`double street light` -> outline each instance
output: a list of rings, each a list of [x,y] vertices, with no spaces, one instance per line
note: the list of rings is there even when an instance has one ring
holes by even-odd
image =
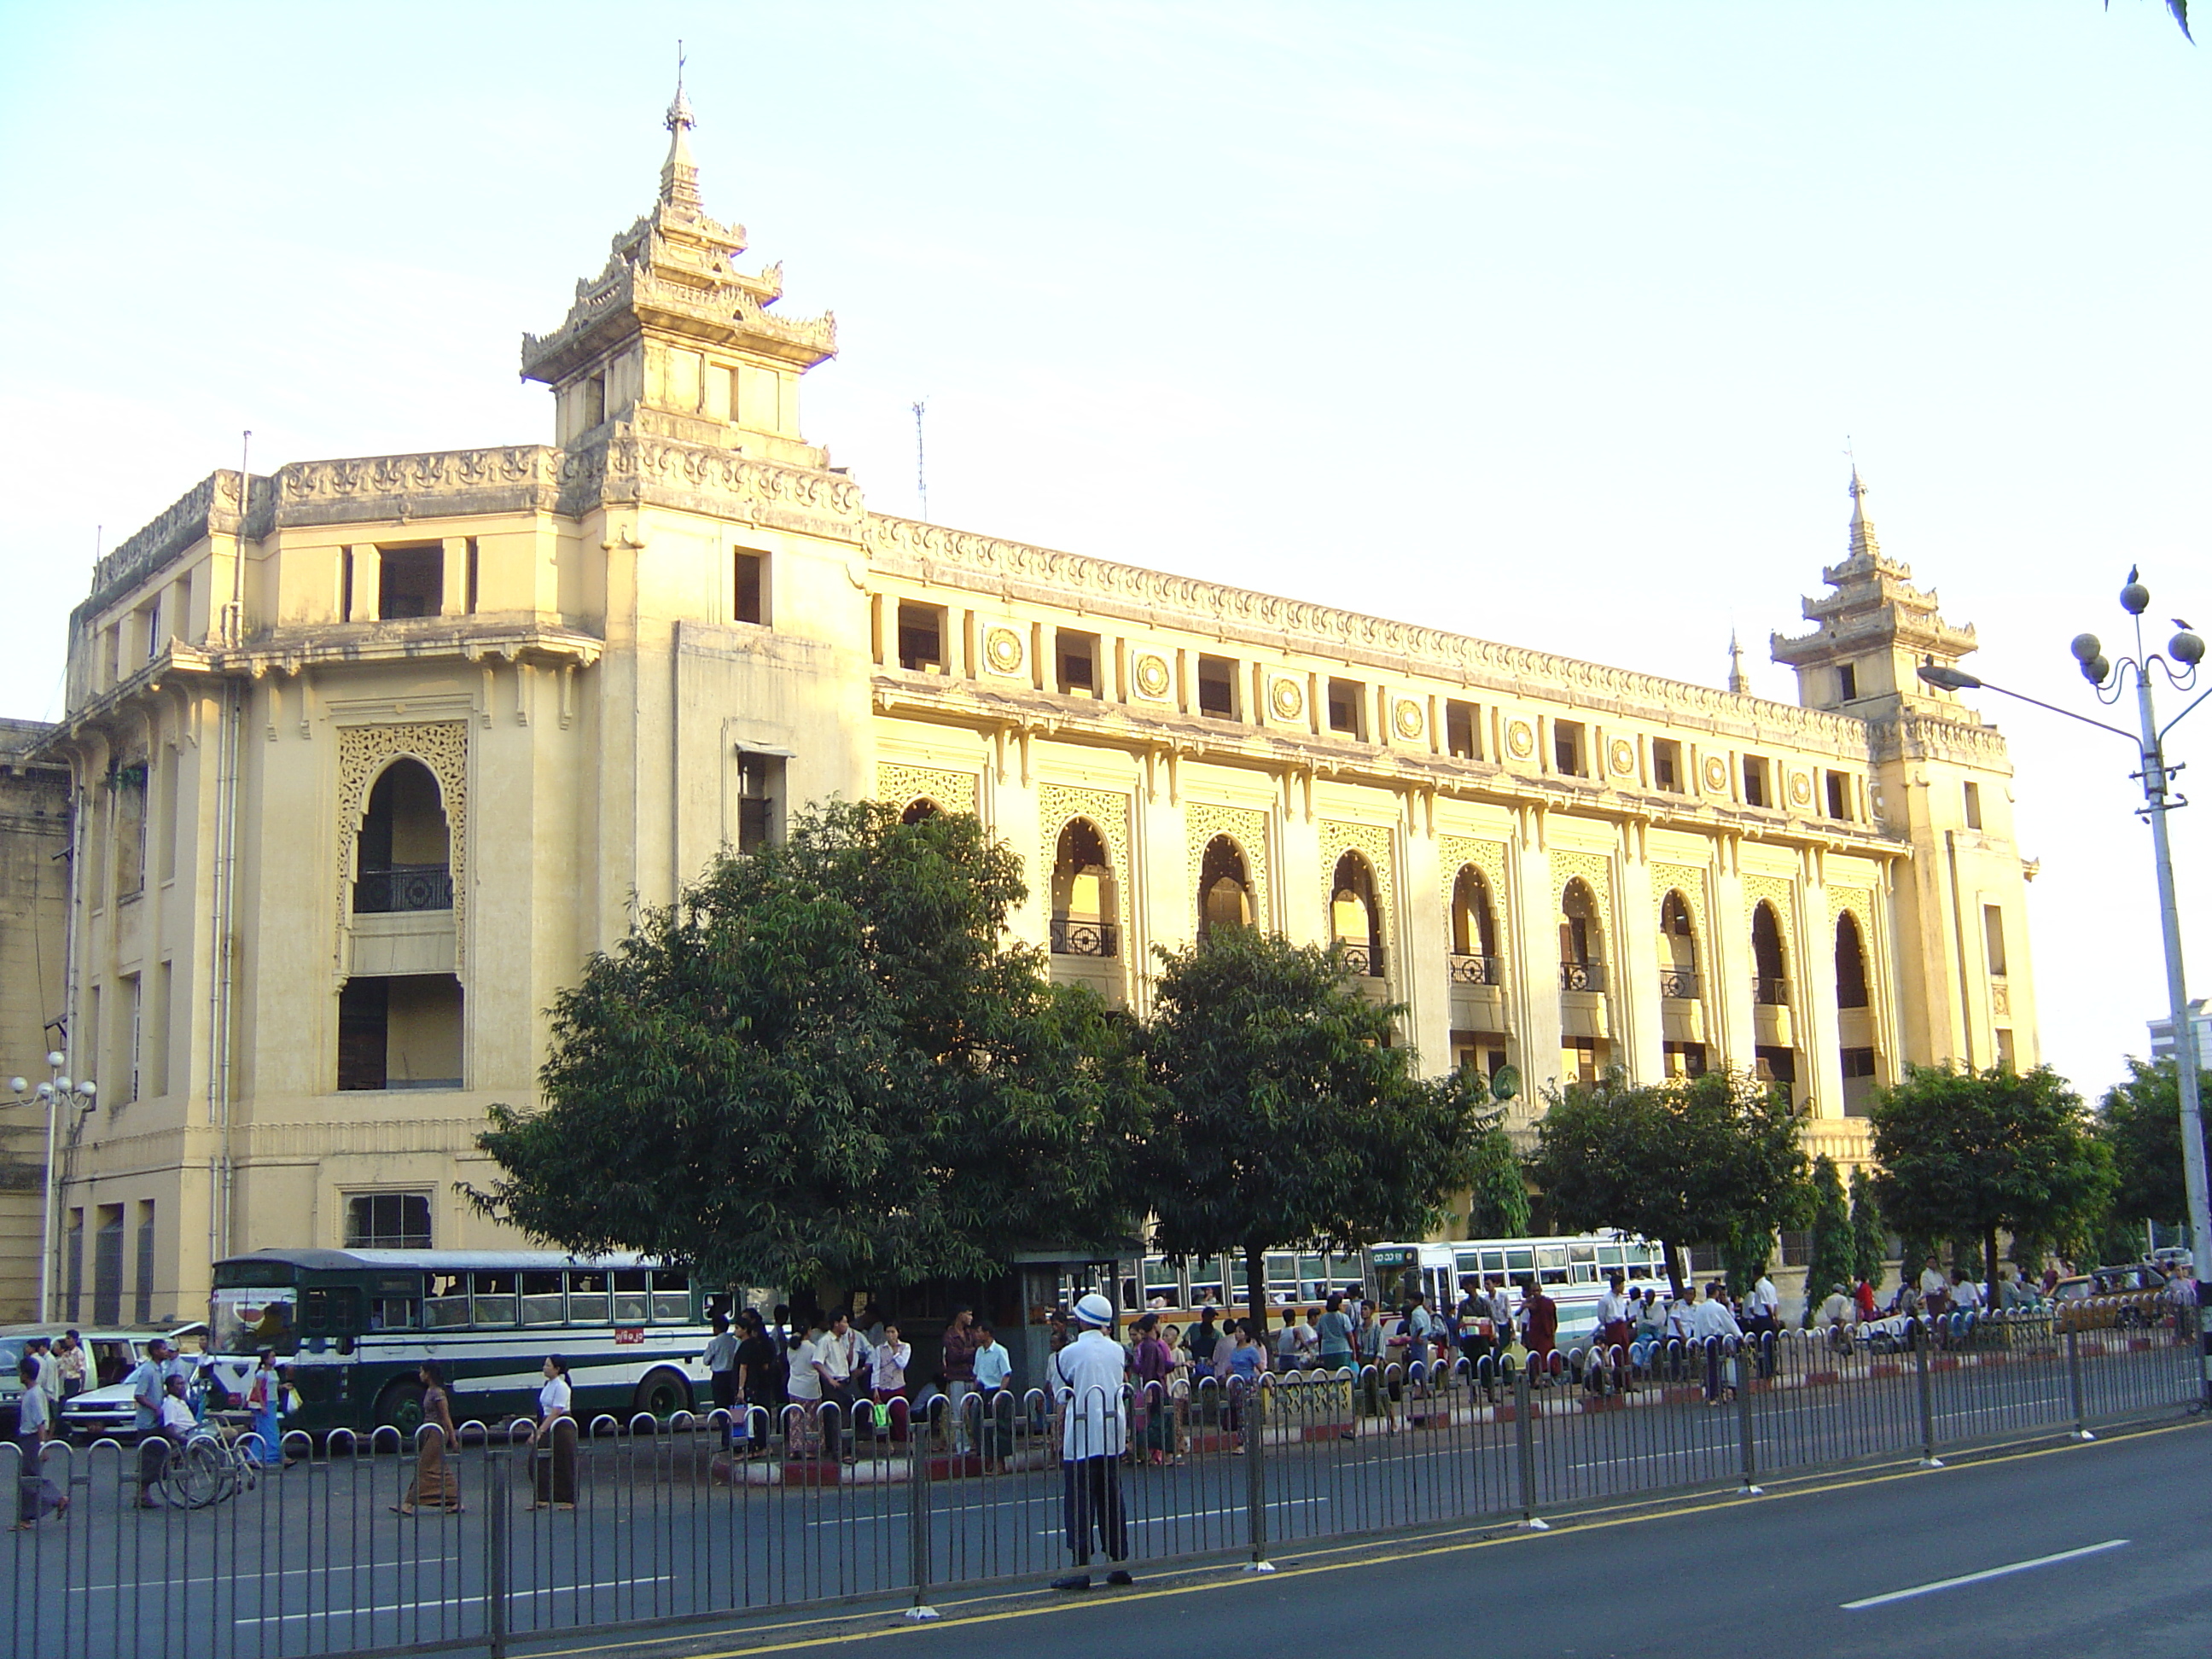
[[[2181,621],[2162,654],[2145,649],[2142,618],[2151,596],[2132,568],[2118,601],[2134,622],[2136,652],[2112,661],[2094,634],[2082,633],[2071,641],[2071,653],[2102,702],[2111,706],[2124,696],[2132,672],[2140,729],[2134,732],[1989,683],[1954,667],[1926,663],[1917,670],[1920,679],[1948,690],[1988,690],[2112,733],[2137,745],[2145,805],[2137,810],[2151,824],[2179,1089],[2183,1164],[2192,1257],[2201,1279],[2212,1250],[2212,1217],[2208,1217],[2208,1182],[2200,1093],[2200,1057],[2185,992],[2182,945],[2166,815],[2188,803],[2172,787],[2179,766],[2166,762],[2163,742],[2176,725],[2212,695],[2212,690],[2200,694],[2163,726],[2158,723],[2154,702],[2152,670],[2154,665],[2177,691],[2194,690],[2207,642]],[[2207,1398],[2212,1401],[2212,1330],[2207,1330],[2204,1363]]]
[[[46,1115],[44,1200],[40,1249],[40,1318],[42,1323],[52,1321],[58,1121],[64,1109],[81,1116],[96,1109],[97,1085],[91,1080],[73,1080],[63,1073],[68,1060],[61,1051],[52,1051],[46,1056],[51,1077],[32,1089],[23,1076],[8,1079],[8,1085],[14,1096],[13,1105],[43,1105]]]

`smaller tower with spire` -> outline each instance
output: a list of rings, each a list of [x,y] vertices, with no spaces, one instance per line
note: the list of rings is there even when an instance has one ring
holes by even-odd
[[[1924,661],[1952,665],[1978,647],[1972,627],[1954,627],[1941,617],[1936,594],[1911,586],[1910,567],[1883,554],[1867,504],[1868,490],[1854,460],[1849,488],[1851,507],[1845,559],[1821,572],[1831,592],[1804,599],[1802,612],[1816,628],[1800,636],[1771,635],[1772,659],[1797,672],[1802,706],[1844,710],[1871,719],[1887,718],[1905,705],[1929,708],[1950,705],[1954,700],[1919,681],[1916,670]]]
[[[1749,680],[1744,670],[1742,653],[1736,630],[1732,626],[1729,645],[1730,665],[1726,690],[1733,696],[1747,696],[1750,694]]]

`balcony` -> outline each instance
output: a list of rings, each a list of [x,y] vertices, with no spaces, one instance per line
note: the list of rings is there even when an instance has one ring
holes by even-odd
[[[1668,968],[1662,969],[1659,975],[1660,993],[1662,999],[1686,1000],[1695,1000],[1700,996],[1699,975],[1694,968]]]
[[[1565,962],[1560,966],[1560,984],[1563,991],[1574,992],[1602,993],[1606,988],[1606,970],[1604,963],[1593,961],[1585,963]]]
[[[1118,956],[1117,928],[1113,925],[1055,917],[1049,922],[1049,950],[1053,955],[1110,959]]]
[[[353,910],[356,914],[387,914],[451,910],[453,907],[452,878],[448,864],[395,866],[386,869],[362,871],[355,883]]]
[[[1499,959],[1493,956],[1455,954],[1448,957],[1449,981],[1455,985],[1496,987],[1501,984]]]
[[[1753,982],[1754,1004],[1764,1006],[1785,1007],[1790,1006],[1786,980],[1779,975],[1754,975]]]
[[[1383,952],[1369,945],[1346,943],[1339,940],[1338,948],[1347,969],[1354,977],[1381,978],[1384,974]]]

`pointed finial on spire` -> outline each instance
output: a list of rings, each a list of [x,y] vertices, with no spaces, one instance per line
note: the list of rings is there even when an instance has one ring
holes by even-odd
[[[676,90],[664,122],[671,135],[671,147],[661,173],[659,198],[663,204],[698,211],[702,204],[697,187],[697,170],[691,154],[687,136],[696,124],[684,89],[684,74],[686,60],[682,41],[678,40]]]
[[[1746,696],[1750,694],[1750,685],[1744,670],[1741,649],[1735,629],[1732,626],[1729,642],[1730,669],[1728,678],[1727,689],[1731,695]]]
[[[1849,532],[1849,551],[1851,557],[1880,557],[1881,549],[1872,522],[1866,510],[1867,490],[1857,468],[1854,456],[1851,461],[1850,493],[1853,504]]]

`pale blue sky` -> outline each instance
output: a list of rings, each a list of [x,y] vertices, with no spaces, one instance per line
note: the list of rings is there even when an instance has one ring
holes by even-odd
[[[914,509],[910,402],[928,397],[933,516],[943,521],[1697,679],[1718,680],[1731,622],[1743,630],[1760,692],[1795,697],[1763,647],[1843,549],[1846,434],[1854,437],[1885,545],[1981,634],[1985,675],[2094,714],[2063,648],[2079,627],[2115,635],[2118,580],[2139,559],[2164,617],[2212,623],[2206,523],[2208,59],[2151,0],[1666,7],[1617,5],[38,5],[0,0],[0,324],[11,652],[0,714],[53,716],[68,608],[82,595],[98,525],[112,545],[255,434],[256,468],[294,459],[550,438],[546,394],[514,376],[519,333],[550,326],[654,189],[675,37],[686,37],[708,207],[749,226],[757,258],[786,262],[788,307],[837,311],[842,355],[810,378],[805,424],[885,511]],[[2163,1004],[2147,853],[2121,743],[1990,698],[2015,753],[2046,1053],[2087,1090],[2106,1083]],[[2203,757],[2205,805],[2179,816],[2185,908],[2212,907],[2212,710],[2182,728],[2178,752]],[[2212,932],[2197,924],[2198,985],[2212,989]]]

